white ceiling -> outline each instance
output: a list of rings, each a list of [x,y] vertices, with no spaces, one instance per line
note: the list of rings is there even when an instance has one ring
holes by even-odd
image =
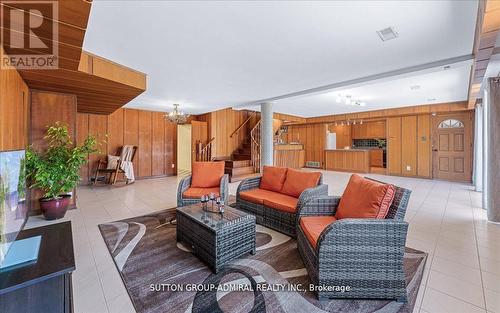
[[[433,71],[422,73],[414,73],[407,75],[398,76],[353,87],[335,89],[331,91],[318,94],[302,96],[273,101],[276,112],[288,111],[304,117],[311,117],[323,115],[368,111],[398,107],[461,101],[467,99],[471,65],[472,61],[460,63],[450,69],[445,70],[441,67]],[[365,106],[348,105],[336,102],[338,94],[343,95],[349,95],[354,99],[364,102]],[[418,89],[412,90],[412,86],[418,86]]]
[[[222,108],[241,105],[286,94],[450,58],[471,54],[477,10],[477,1],[335,1],[328,2],[270,1],[219,1],[182,2],[164,1],[96,1],[93,4],[84,44],[84,49],[148,74],[148,90],[130,103],[129,107],[168,111],[173,103],[180,103],[183,110],[195,114]],[[426,97],[425,91],[432,92],[431,98],[465,100],[467,87],[463,80],[466,70],[462,68],[437,72],[419,78],[426,87],[417,94],[394,87],[406,85],[409,81],[393,82],[392,87],[384,83],[353,89],[361,95],[374,98],[373,104],[401,106],[420,103]],[[286,105],[285,100],[276,101],[276,107],[279,112],[311,116],[337,113],[337,108],[326,105],[325,97],[314,95],[309,101]],[[397,39],[382,42],[375,31],[392,25],[400,35]]]

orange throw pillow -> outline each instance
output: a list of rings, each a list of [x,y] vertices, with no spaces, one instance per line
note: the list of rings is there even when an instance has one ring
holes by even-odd
[[[281,191],[286,178],[287,168],[274,167],[270,166],[263,166],[263,173],[262,178],[260,184],[260,189],[263,189],[271,191],[279,192]]]
[[[207,188],[216,187],[220,185],[220,181],[223,175],[224,175],[225,163],[223,160],[218,162],[194,162],[192,165],[192,176],[191,187],[200,188]]]
[[[314,187],[318,185],[322,173],[316,172],[312,172],[296,170],[288,167],[285,181],[281,192],[294,197],[298,198],[302,192],[306,189]]]
[[[395,187],[389,184],[385,184],[366,179],[358,175],[352,175],[346,188],[342,196],[335,216],[337,219],[350,218],[374,218],[383,219],[387,214],[392,203],[395,193]]]

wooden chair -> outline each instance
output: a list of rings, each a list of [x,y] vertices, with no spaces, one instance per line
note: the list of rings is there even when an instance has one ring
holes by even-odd
[[[121,169],[122,162],[128,161],[133,162],[137,150],[137,146],[132,146],[132,151],[125,156],[123,155],[124,149],[124,145],[118,149],[118,153],[119,158],[117,162],[116,167],[108,168],[108,162],[107,157],[99,160],[94,179],[93,183],[94,185],[98,182],[99,174],[103,175],[109,175],[108,180],[108,184],[114,185],[116,183],[118,174],[125,174],[124,170]],[[126,179],[126,184],[129,184],[129,179]]]

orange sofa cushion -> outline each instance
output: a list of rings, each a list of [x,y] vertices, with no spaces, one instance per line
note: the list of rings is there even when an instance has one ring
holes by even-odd
[[[191,187],[202,188],[206,188],[217,187],[220,185],[220,181],[223,175],[224,175],[225,163],[223,160],[218,162],[193,162],[192,169],[192,176]]]
[[[191,187],[184,192],[183,195],[184,198],[197,199],[201,198],[201,196],[209,194],[212,192],[216,194],[216,198],[220,196],[220,189],[219,187],[207,188],[203,188]]]
[[[268,207],[282,211],[291,213],[295,213],[298,199],[287,195],[258,188],[246,191],[240,192],[240,197],[244,200],[254,203],[264,205]]]
[[[381,183],[366,179],[358,175],[353,174],[350,179],[348,184],[342,196],[335,216],[337,219],[348,218],[376,218],[383,219],[387,214],[394,198],[395,188],[393,185]]]
[[[281,192],[284,183],[286,178],[287,168],[274,167],[270,166],[263,166],[263,173],[262,178],[260,184],[260,189],[263,189],[277,192]]]
[[[312,172],[296,170],[291,168],[288,168],[285,181],[281,192],[290,196],[298,198],[302,192],[306,189],[317,186],[320,179],[321,173],[317,172]]]
[[[308,216],[300,218],[300,226],[304,234],[312,246],[315,248],[320,235],[325,228],[337,220],[334,216]]]
[[[295,213],[297,210],[297,205],[298,199],[284,194],[278,193],[276,193],[269,198],[264,199],[264,205],[270,208],[271,208],[285,212],[291,213]]]
[[[274,192],[258,188],[254,189],[253,189],[241,192],[239,194],[242,199],[250,202],[263,205],[264,203],[264,199],[267,199],[272,197],[272,196],[277,193]]]

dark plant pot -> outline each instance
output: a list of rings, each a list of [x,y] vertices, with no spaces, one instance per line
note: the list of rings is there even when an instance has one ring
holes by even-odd
[[[71,195],[61,195],[59,199],[47,198],[41,198],[39,201],[41,210],[46,220],[52,220],[59,219],[64,217],[70,203]]]

